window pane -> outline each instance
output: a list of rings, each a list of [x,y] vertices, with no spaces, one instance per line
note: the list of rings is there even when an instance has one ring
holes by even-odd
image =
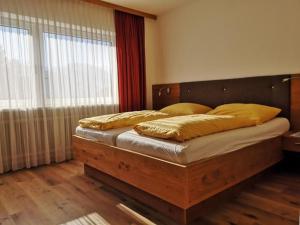
[[[115,49],[110,42],[58,34],[44,33],[45,65],[45,80],[46,96],[48,99],[48,104],[57,106],[62,105],[94,104],[105,103],[110,104],[114,103],[112,87],[115,86],[111,84],[117,81],[116,77],[112,77],[112,53]]]
[[[36,101],[35,84],[35,78],[33,54],[32,37],[28,30],[12,27],[0,26],[0,89],[0,108],[36,106],[37,100]]]

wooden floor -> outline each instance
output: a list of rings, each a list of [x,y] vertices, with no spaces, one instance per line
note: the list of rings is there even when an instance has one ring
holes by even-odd
[[[90,224],[97,225],[154,224],[174,225],[174,223],[150,209],[137,203],[89,178],[83,176],[82,165],[73,161],[69,162],[6,174],[0,176],[0,225],[7,225],[53,225],[58,224],[81,225]],[[300,173],[277,171],[264,177],[252,187],[250,187],[238,194],[236,198],[223,204],[194,224],[207,225],[217,224],[228,225],[282,225],[299,224],[300,194]]]

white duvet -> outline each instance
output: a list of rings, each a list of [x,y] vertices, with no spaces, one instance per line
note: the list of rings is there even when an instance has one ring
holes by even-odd
[[[182,143],[143,136],[139,135],[133,130],[132,130],[119,134],[116,139],[116,146],[122,148],[127,149],[145,154],[180,164],[187,164],[199,160],[212,157],[217,155],[226,153],[247,147],[248,146],[253,145],[262,141],[268,139],[281,135],[289,130],[290,124],[288,120],[284,118],[276,118],[261,125],[233,130],[197,138]]]

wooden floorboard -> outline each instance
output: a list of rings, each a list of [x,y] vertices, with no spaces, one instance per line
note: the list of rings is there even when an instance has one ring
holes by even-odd
[[[81,164],[74,161],[15,172],[0,176],[0,225],[54,225],[58,224],[71,225],[132,225],[151,224],[175,225],[175,223],[149,208],[140,204],[117,191],[111,189],[94,180],[83,175],[83,168]],[[300,173],[278,170],[264,176],[254,185],[243,190],[234,198],[208,213],[192,224],[207,225],[299,225],[300,197]]]

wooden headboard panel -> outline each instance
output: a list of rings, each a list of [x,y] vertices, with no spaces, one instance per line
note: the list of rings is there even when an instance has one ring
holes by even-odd
[[[191,102],[204,104],[213,107],[228,103],[254,103],[267,105],[277,107],[282,109],[281,117],[282,116],[289,118],[290,116],[290,81],[283,83],[282,80],[291,76],[289,75],[279,75],[275,76],[253,77],[236,79],[218,80],[208,81],[190,82],[174,84],[153,85],[153,109],[159,109],[168,105],[180,102]]]
[[[291,117],[292,129],[296,130],[300,130],[300,74],[296,75],[293,75],[293,78],[297,78],[291,81]]]

